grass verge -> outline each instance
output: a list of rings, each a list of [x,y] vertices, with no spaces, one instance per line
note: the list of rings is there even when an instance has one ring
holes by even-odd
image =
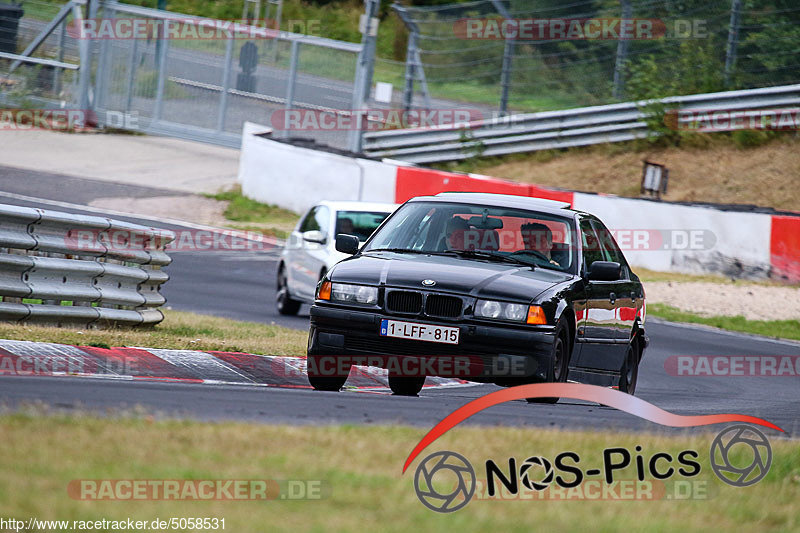
[[[648,303],[647,308],[647,315],[657,317],[672,322],[692,323],[706,325],[726,330],[785,339],[800,340],[800,320],[773,320],[769,321],[759,320],[748,320],[741,316],[719,316],[707,317],[684,311],[669,305],[657,303]]]
[[[214,194],[206,194],[205,196],[216,200],[229,202],[224,214],[228,220],[237,223],[230,225],[236,229],[259,232],[280,238],[286,238],[294,228],[300,218],[298,214],[286,209],[273,205],[261,203],[246,197],[241,193],[241,189],[238,185],[227,191]]]
[[[634,271],[643,283],[654,282],[707,282],[724,285],[739,286],[743,285],[764,286],[791,287],[797,287],[800,285],[783,283],[778,281],[766,280],[753,280],[735,279],[721,275],[707,274],[687,274],[672,272],[663,272],[651,270],[639,267],[634,267]]]
[[[603,500],[543,501],[532,500],[512,501],[476,500],[453,514],[436,514],[418,502],[412,485],[416,462],[404,476],[400,470],[407,455],[424,433],[424,428],[368,426],[303,427],[159,420],[149,416],[99,419],[88,415],[44,416],[38,408],[0,416],[6,451],[0,455],[0,517],[72,520],[151,520],[175,517],[224,517],[226,531],[491,531],[528,532],[535,523],[537,530],[585,532],[589,523],[593,531],[618,531],[623,521],[637,531],[796,531],[800,526],[800,449],[795,442],[772,438],[773,462],[769,474],[758,484],[745,488],[730,487],[717,480],[709,466],[708,452],[713,434],[696,432],[673,435],[564,431],[536,429],[459,427],[449,432],[422,455],[438,450],[452,450],[464,455],[475,468],[479,481],[485,479],[484,461],[491,458],[505,470],[509,456],[521,462],[531,454],[552,458],[564,450],[578,452],[584,469],[601,466],[604,447],[641,445],[645,461],[656,452],[668,452],[674,457],[684,449],[697,450],[701,471],[696,478],[706,488],[706,495],[686,500],[615,501]],[[66,494],[69,481],[84,479],[213,479],[322,480],[326,496],[320,500],[230,501],[75,501]],[[618,472],[616,479],[635,479],[635,466]],[[734,463],[747,455],[734,454]]]
[[[239,321],[165,309],[163,322],[150,329],[114,329],[104,330],[88,329],[84,330],[0,323],[0,339],[20,340],[103,347],[120,347],[131,346],[173,349],[244,352],[268,355],[306,355],[307,332],[278,326]]]

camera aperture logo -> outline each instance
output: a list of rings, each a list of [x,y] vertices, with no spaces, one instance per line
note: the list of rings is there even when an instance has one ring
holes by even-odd
[[[415,472],[414,485],[418,497],[425,506],[434,511],[445,513],[453,512],[467,505],[474,495],[476,487],[476,478],[474,470],[468,460],[458,453],[447,451],[442,451],[431,454],[420,463]],[[439,492],[440,487],[447,487],[444,492]]]
[[[754,485],[764,478],[770,470],[772,461],[772,450],[768,439],[762,432],[751,426],[742,424],[730,427],[720,432],[712,442],[710,453],[710,460],[712,469],[719,479],[732,486],[743,487]],[[746,450],[749,446],[752,459],[748,465],[740,466],[736,460],[731,458],[731,451],[736,449],[743,450],[743,454],[749,454]]]

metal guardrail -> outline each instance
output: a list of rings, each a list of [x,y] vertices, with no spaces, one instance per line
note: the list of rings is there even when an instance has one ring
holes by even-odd
[[[54,211],[0,204],[0,320],[46,324],[91,326],[102,325],[119,325],[132,326],[157,324],[163,320],[163,314],[157,308],[166,302],[159,289],[170,277],[160,269],[172,262],[164,248],[176,238],[173,232],[95,216],[77,215]]]
[[[402,129],[365,133],[364,138],[364,153],[374,157],[387,157],[413,163],[425,163],[468,159],[476,155],[488,156],[625,141],[657,135],[648,129],[646,106],[658,103],[677,110],[741,110],[777,108],[800,105],[800,85],[784,86],[673,97],[663,99],[588,107],[558,111],[523,114],[477,121],[455,126],[450,125],[421,129]]]

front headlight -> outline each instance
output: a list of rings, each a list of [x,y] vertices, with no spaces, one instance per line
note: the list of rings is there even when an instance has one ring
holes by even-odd
[[[541,320],[545,315],[539,306],[529,306],[524,304],[510,303],[488,300],[478,300],[476,304],[474,315],[477,317],[484,318],[504,320],[519,322],[526,322],[532,324],[545,324]],[[536,318],[531,320],[532,313]]]
[[[343,303],[369,305],[373,305],[377,303],[378,293],[377,287],[358,285],[335,283],[328,282],[330,286],[329,298],[323,298],[334,302]],[[320,296],[322,297],[322,290]]]

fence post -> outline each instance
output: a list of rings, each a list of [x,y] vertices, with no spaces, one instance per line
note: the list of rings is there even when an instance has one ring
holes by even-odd
[[[220,95],[217,123],[217,131],[221,132],[224,131],[225,121],[228,105],[228,94],[230,87],[234,42],[234,36],[230,35],[226,44],[226,51],[222,85],[222,91]]]
[[[78,92],[78,107],[86,113],[90,109],[91,103],[89,95],[91,80],[92,52],[92,40],[79,37],[79,43],[78,43],[80,59],[79,81]],[[83,13],[77,4],[73,4],[73,16],[79,27],[83,27]],[[90,20],[96,16],[96,0],[87,0],[87,16]]]
[[[168,34],[168,27],[171,21],[168,19],[164,19],[160,37],[157,43],[160,43],[157,56],[158,66],[158,73],[156,99],[153,121],[157,121],[161,120],[163,109],[163,104],[166,80],[166,61],[169,41],[166,37]]]
[[[731,5],[731,13],[728,38],[727,42],[726,57],[724,71],[724,86],[729,88],[731,76],[735,67],[738,43],[738,37],[740,14],[741,0],[732,0]]]
[[[354,153],[361,153],[363,141],[362,120],[363,112],[370,93],[374,66],[377,31],[373,32],[372,20],[377,18],[379,4],[379,0],[365,0],[365,12],[363,16],[364,26],[362,36],[362,47],[357,59],[352,106],[353,117],[355,125],[349,132],[348,146],[350,151]]]
[[[501,83],[500,115],[503,116],[507,114],[508,104],[512,70],[512,63],[515,45],[515,37],[510,37],[506,36],[504,48],[502,64]],[[512,18],[510,13],[505,6],[500,0],[492,0],[492,4],[505,20],[509,20]]]
[[[138,47],[138,39],[131,39],[131,50],[128,71],[125,111],[126,113],[130,112],[132,101],[135,76],[137,65],[136,58]]]
[[[616,99],[622,99],[624,95],[625,89],[624,71],[628,53],[629,45],[628,39],[621,33],[618,43],[613,83],[613,97]],[[632,17],[632,12],[630,0],[620,0],[622,8],[622,20],[630,20]]]
[[[287,129],[289,112],[292,109],[294,98],[299,51],[299,47],[300,43],[297,39],[293,39],[291,43],[291,47],[290,68],[287,80],[286,100],[285,107],[285,112],[283,117],[284,121],[282,135],[285,139],[289,137],[289,130]]]

